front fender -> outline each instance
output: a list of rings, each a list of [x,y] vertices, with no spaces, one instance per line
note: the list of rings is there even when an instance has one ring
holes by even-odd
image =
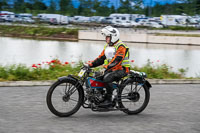
[[[73,77],[72,75],[68,75],[68,76],[59,77],[58,80],[61,81],[66,81],[69,80],[67,79],[72,80],[76,82],[79,82],[77,78]]]
[[[148,82],[150,81],[145,80],[145,84],[149,89],[153,86]]]
[[[83,87],[77,78],[72,75],[68,75],[68,76],[59,77],[58,80],[60,82],[66,82],[70,80],[76,83],[75,84],[75,86],[82,92],[79,94],[82,94],[81,99],[83,105],[84,101],[84,91]]]
[[[66,82],[69,80],[73,80],[72,81],[76,82],[76,86],[78,87],[82,87],[81,88],[83,91],[83,87],[77,78],[76,79],[73,75],[70,75],[66,76],[60,77],[59,76],[58,81],[63,82],[67,81]]]

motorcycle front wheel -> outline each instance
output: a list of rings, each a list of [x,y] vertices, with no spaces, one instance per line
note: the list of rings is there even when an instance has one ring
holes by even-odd
[[[81,106],[83,102],[84,97],[84,93],[82,88],[77,82],[73,80],[68,79],[64,81],[59,81],[59,80],[52,85],[48,91],[46,98],[47,105],[50,111],[57,116],[62,117],[67,117],[72,115],[78,111]]]

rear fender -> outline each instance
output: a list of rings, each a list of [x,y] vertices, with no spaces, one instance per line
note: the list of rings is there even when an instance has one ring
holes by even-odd
[[[144,84],[149,88],[153,87],[152,86],[149,82],[150,81],[139,79],[141,78],[128,78],[124,81],[124,85],[131,84],[129,83],[137,82],[143,84]]]
[[[132,77],[125,79],[124,83],[127,84],[129,84],[135,82],[142,84],[144,84],[144,80],[145,81],[143,78],[139,77]]]
[[[126,85],[134,82],[134,79],[130,78],[128,78],[124,80],[124,85]]]

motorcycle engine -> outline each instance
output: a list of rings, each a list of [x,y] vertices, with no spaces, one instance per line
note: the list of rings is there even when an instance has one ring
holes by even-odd
[[[88,93],[88,99],[90,102],[96,104],[94,105],[99,105],[101,103],[105,100],[105,94],[106,96],[105,91],[106,90],[100,89],[93,89],[89,92],[91,93]]]

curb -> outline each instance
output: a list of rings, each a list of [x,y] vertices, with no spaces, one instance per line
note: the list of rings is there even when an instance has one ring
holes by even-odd
[[[52,85],[55,81],[56,80],[53,80],[49,81],[10,81],[0,82],[0,87],[18,87],[23,86],[21,87],[26,86],[48,86]],[[200,79],[146,79],[152,84],[200,84]]]
[[[55,81],[7,81],[3,82],[0,82],[0,87],[18,87],[23,86],[21,87],[26,86],[48,86],[52,85]]]
[[[152,84],[200,84],[200,79],[146,79]]]

